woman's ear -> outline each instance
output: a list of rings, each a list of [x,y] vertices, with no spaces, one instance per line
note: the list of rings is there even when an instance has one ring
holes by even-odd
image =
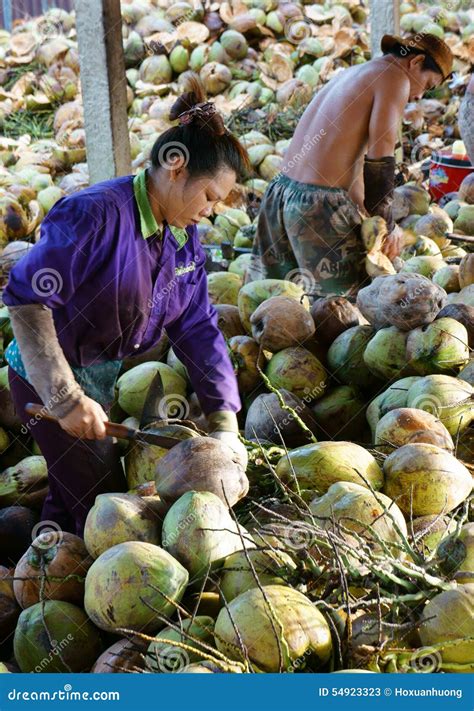
[[[421,70],[425,57],[426,56],[422,54],[418,54],[410,58],[409,65],[409,69],[412,70]]]

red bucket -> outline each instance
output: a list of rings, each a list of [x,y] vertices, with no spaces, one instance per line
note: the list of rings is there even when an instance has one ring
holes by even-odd
[[[444,195],[451,192],[457,192],[464,178],[474,171],[474,166],[471,165],[468,157],[453,157],[450,149],[432,154],[429,176],[429,191],[433,200],[437,201]]]

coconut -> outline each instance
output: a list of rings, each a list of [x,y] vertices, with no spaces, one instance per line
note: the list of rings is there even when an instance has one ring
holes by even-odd
[[[10,656],[12,636],[15,630],[19,617],[21,613],[21,609],[18,605],[14,595],[11,577],[14,571],[0,566],[0,652],[1,658],[6,658]]]
[[[386,413],[377,423],[374,440],[379,451],[390,452],[399,447],[409,443],[418,442],[424,442],[436,445],[452,453],[455,448],[451,436],[444,425],[433,415],[425,411],[413,408],[398,408]]]
[[[458,293],[451,293],[449,296],[449,303],[458,304],[464,304],[470,306],[474,306],[474,284],[470,284],[464,288]]]
[[[174,447],[157,463],[155,481],[158,494],[167,501],[173,502],[189,491],[204,491],[211,492],[217,496],[228,506],[233,506],[248,493],[249,483],[239,456],[227,445],[217,440],[207,437],[197,437],[184,442]]]
[[[382,488],[383,482],[383,474],[374,457],[365,448],[351,442],[337,441],[327,441],[307,445],[294,449],[283,456],[277,463],[276,472],[279,478],[293,490],[308,490],[312,493],[324,494],[332,484],[342,481],[354,482],[366,486],[371,486],[377,490]]]
[[[474,385],[474,360],[472,357],[466,366],[459,373],[458,377],[468,382],[471,386]]]
[[[311,437],[299,424],[290,410],[284,409],[280,403],[279,396],[275,393],[264,393],[257,396],[248,409],[245,426],[245,438],[267,441],[281,444],[282,438],[287,447],[292,448],[307,443]],[[281,388],[279,394],[285,405],[294,410],[298,418],[300,418],[309,430],[314,431],[316,425],[315,418],[303,400],[286,390]]]
[[[474,171],[468,174],[463,180],[459,188],[458,195],[459,193],[459,199],[471,205],[474,204]]]
[[[255,549],[248,551],[237,551],[226,558],[222,567],[220,585],[220,592],[227,604],[239,595],[259,585],[284,585],[290,576],[296,569],[296,565],[290,556],[283,551],[273,550],[260,550]]]
[[[253,338],[265,349],[274,352],[293,346],[297,346],[301,344],[314,333],[315,329],[313,320],[307,309],[292,298],[284,296],[275,296],[261,303],[253,313],[250,318]]]
[[[367,646],[376,647],[380,645],[390,648],[403,649],[417,647],[421,645],[418,634],[415,630],[408,633],[396,625],[388,621],[391,619],[389,614],[387,622],[382,619],[380,612],[370,612],[356,617],[352,620],[351,631],[351,643],[353,646],[356,657],[363,654]]]
[[[369,286],[358,291],[357,304],[362,313],[376,329],[391,325],[405,331],[430,323],[434,320],[438,312],[444,305],[446,297],[446,292],[426,278],[417,274],[400,274],[377,277]]]
[[[464,289],[466,287],[474,283],[474,254],[466,254],[462,259],[459,266],[459,281],[460,289]]]
[[[61,189],[55,186],[51,186],[44,189],[39,192],[37,196],[37,199],[45,214],[46,214],[51,210],[55,203],[59,201],[65,194]]]
[[[189,65],[189,52],[186,48],[181,45],[176,45],[178,46],[174,47],[169,56],[169,60],[172,70],[178,74],[183,72],[187,70]]]
[[[9,506],[11,507],[0,508],[0,564],[11,565],[15,565],[27,549],[32,539],[32,531],[39,519],[37,512],[23,506]]]
[[[154,445],[151,445],[140,442],[132,443],[127,442],[128,446],[124,459],[126,477],[128,487],[131,489],[146,483],[154,479],[157,462],[167,453],[168,449]],[[138,427],[138,423],[134,423],[134,426]],[[122,424],[126,424],[125,420]]]
[[[173,348],[170,348],[168,352],[166,360],[167,364],[171,367],[188,383],[190,382],[189,377],[188,371],[182,362],[177,356]],[[169,411],[169,417],[179,417],[179,414],[175,414]]]
[[[454,230],[458,233],[469,235],[474,235],[474,205],[470,204],[471,205],[463,205],[460,209],[454,223]]]
[[[229,339],[228,344],[230,355],[237,378],[240,393],[244,394],[254,391],[261,381],[260,370],[265,366],[265,358],[262,349],[254,339],[244,335],[238,335]]]
[[[236,306],[240,289],[242,285],[242,280],[239,275],[226,272],[211,272],[208,277],[208,291],[211,303],[216,304],[227,304]]]
[[[261,588],[253,588],[235,598],[228,607],[221,610],[217,619],[215,629],[215,639],[217,648],[232,659],[242,659],[241,644],[245,648],[248,658],[257,670],[271,673],[284,670],[293,671],[293,662],[305,658],[306,663],[320,666],[330,658],[332,647],[330,629],[323,615],[309,598],[293,588],[279,585],[268,585]]]
[[[303,287],[289,280],[269,279],[253,281],[244,285],[240,290],[238,298],[238,304],[241,321],[249,335],[251,332],[251,326],[250,317],[260,304],[266,300],[274,296],[286,296],[294,299],[302,304],[305,308],[309,309],[308,299],[304,299],[304,291]]]
[[[209,648],[214,646],[213,630],[214,626],[214,619],[208,616],[197,615],[191,619],[183,620],[178,627],[177,623],[172,627],[166,627],[156,635],[156,641],[151,642],[147,650],[146,661],[147,668],[154,673],[188,672],[188,664],[202,661],[204,655],[209,654]],[[171,644],[176,641],[182,645],[186,645],[186,648]],[[197,650],[193,653],[189,648]]]
[[[200,72],[200,77],[204,85],[207,94],[215,95],[220,93],[230,85],[232,78],[232,74],[229,68],[223,64],[215,61],[211,61],[204,65]]]
[[[44,457],[35,455],[26,457],[15,465],[7,468],[0,475],[0,507],[19,505],[35,508],[40,508],[47,494],[48,488],[47,466]]]
[[[334,388],[317,401],[312,407],[317,427],[316,431],[320,439],[346,440],[350,437],[359,441],[364,439],[366,426],[365,417],[365,403],[356,389],[351,386],[341,385]]]
[[[145,59],[140,66],[140,79],[145,83],[158,85],[170,82],[172,78],[172,68],[168,59],[165,55],[160,55],[154,54]]]
[[[141,497],[134,495],[118,493],[105,493],[97,496],[94,505],[90,510],[86,520],[84,532],[84,541],[88,551],[93,558],[97,558],[108,549],[120,543],[131,541],[142,541],[159,545],[162,522],[168,507],[156,496]]]
[[[414,370],[423,375],[438,373],[454,374],[469,362],[468,336],[466,328],[453,318],[446,317],[437,319],[431,324],[411,331],[407,340],[407,358]]]
[[[116,642],[110,647],[102,653],[89,672],[93,673],[130,673],[140,671],[145,671],[145,662],[143,658],[143,654],[146,650],[146,645],[138,637],[131,639],[122,639]]]
[[[208,62],[215,62],[219,63],[223,65],[227,65],[230,61],[230,56],[225,50],[222,45],[219,41],[216,41],[210,46],[207,59]]]
[[[363,324],[364,319],[358,308],[352,304],[342,296],[321,298],[315,301],[311,308],[311,312],[316,328],[316,336],[319,342],[324,345],[329,347],[336,337],[348,329]]]
[[[448,265],[437,270],[432,277],[432,281],[446,291],[446,293],[457,292],[460,290],[460,269],[458,265]]]
[[[464,524],[458,533],[456,532],[451,535],[444,538],[440,543],[437,550],[437,557],[440,562],[441,568],[446,575],[455,578],[456,582],[463,584],[470,583],[474,583],[474,522]]]
[[[379,552],[383,552],[383,545],[391,547],[394,555],[398,557],[402,554],[396,547],[401,545],[401,535],[407,537],[407,529],[404,517],[397,504],[388,497],[380,493],[376,495],[365,487],[353,482],[339,482],[330,486],[326,494],[313,500],[310,504],[310,509],[317,525],[326,530],[330,530],[337,526],[341,526],[344,530],[355,531],[369,542],[372,549]]]
[[[160,407],[164,404],[165,410],[168,403],[174,400],[184,400],[186,392],[186,383],[169,365],[156,361],[149,361],[136,366],[124,373],[118,378],[116,386],[118,390],[118,402],[121,408],[129,415],[140,418],[148,390],[158,370],[163,382],[164,397]],[[160,414],[164,417],[168,415],[166,411]]]
[[[220,36],[219,41],[224,49],[231,58],[239,60],[245,58],[248,52],[248,45],[244,35],[234,30],[227,30]]]
[[[84,595],[84,580],[92,561],[81,538],[70,533],[59,531],[44,532],[36,537],[17,565],[15,571],[14,590],[17,601],[22,608],[27,608],[39,602],[41,587],[43,599],[60,600],[82,606]]]
[[[249,216],[244,210],[233,208],[227,208],[224,212],[218,214],[214,221],[214,226],[216,227],[224,233],[227,240],[232,242],[239,229],[245,226],[249,226],[251,223]]]
[[[239,275],[243,280],[245,276],[247,271],[247,270],[251,263],[252,259],[252,255],[248,253],[244,253],[239,255],[233,260],[229,263],[228,271],[231,273],[235,273]],[[240,229],[236,234],[243,233],[248,234],[249,231],[254,229],[254,224]]]
[[[323,395],[326,384],[327,374],[322,364],[309,350],[297,346],[283,349],[272,356],[266,368],[266,375],[273,387],[286,389],[300,397],[304,397],[310,400],[314,400]]]
[[[374,375],[381,379],[389,380],[400,375],[409,375],[413,370],[410,363],[407,363],[407,356],[406,352],[407,342],[407,333],[392,326],[391,327],[380,329],[371,339],[367,344],[363,354],[363,359],[365,364]]]
[[[422,611],[419,632],[423,644],[427,646],[440,645],[439,655],[443,665],[454,665],[448,671],[463,671],[462,665],[468,665],[466,670],[471,671],[474,667],[474,584],[459,585],[456,589],[444,591],[432,598]],[[451,646],[446,646],[447,642],[463,639],[468,638],[459,643]]]
[[[245,529],[238,527],[228,510],[219,497],[210,492],[189,491],[174,503],[164,520],[161,545],[183,564],[189,573],[192,583],[200,583],[206,577],[209,568],[217,566],[227,556],[245,546],[251,548],[255,547]]]
[[[453,232],[453,222],[447,213],[439,207],[435,213],[429,213],[421,217],[420,218],[415,225],[415,231],[417,235],[422,235],[435,241],[439,247],[444,247],[446,243],[446,234]]]
[[[395,220],[398,221],[409,215],[424,215],[428,213],[430,202],[430,194],[420,186],[415,184],[405,184],[394,189],[393,198],[393,215]]]
[[[8,241],[15,240],[22,240],[27,236],[29,231],[28,226],[28,218],[26,213],[19,202],[11,195],[5,193],[0,196],[0,246],[4,246]]]
[[[233,305],[225,304],[215,304],[215,309],[218,315],[218,326],[227,340],[228,339],[237,335],[244,335],[245,330],[241,322],[238,307]]]
[[[407,260],[414,256],[441,256],[441,251],[439,246],[430,238],[419,236],[414,244],[410,244],[404,248],[400,255],[402,259]]]
[[[470,493],[473,485],[472,478],[468,470],[449,452],[434,445],[420,443],[404,445],[387,457],[383,466],[385,477],[384,493],[394,499],[406,515],[422,516],[447,513],[464,501]]]
[[[421,378],[409,388],[405,406],[424,410],[434,415],[444,424],[451,435],[456,436],[467,428],[474,417],[473,387],[461,379],[439,374],[434,374]]]
[[[67,672],[77,673],[89,671],[102,649],[101,639],[98,631],[88,619],[84,611],[69,602],[48,600],[29,607],[21,613],[15,633],[14,642],[14,650],[15,658],[22,672],[50,673]]]
[[[417,256],[409,259],[405,262],[400,270],[400,274],[405,274],[405,273],[422,275],[430,279],[434,274],[437,271],[441,268],[446,265],[441,256]]]
[[[436,549],[443,538],[447,536],[456,529],[456,521],[449,516],[430,515],[418,517],[413,520],[410,528],[413,533],[412,539],[412,543],[424,552],[432,553]]]
[[[345,384],[363,387],[368,387],[373,384],[374,380],[373,374],[368,371],[363,359],[365,349],[368,343],[374,335],[374,331],[372,327],[368,325],[362,325],[348,328],[334,340],[328,351],[327,358],[329,368],[336,379]]]
[[[163,624],[159,617],[172,614],[175,610],[175,603],[179,603],[188,583],[188,574],[181,564],[166,551],[150,543],[133,541],[119,544],[112,547],[99,556],[88,571],[85,586],[85,609],[91,619],[99,628],[113,632],[120,628],[130,629],[150,633],[158,631]]]

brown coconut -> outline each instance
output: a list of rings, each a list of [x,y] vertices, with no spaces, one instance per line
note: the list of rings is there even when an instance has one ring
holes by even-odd
[[[10,657],[13,636],[21,610],[15,598],[12,581],[11,579],[6,579],[13,577],[14,570],[0,566],[0,659],[4,659]]]
[[[15,565],[28,548],[32,540],[32,531],[39,519],[38,513],[24,506],[10,506],[0,510],[0,564]]]
[[[249,483],[240,459],[232,449],[218,440],[208,437],[196,437],[183,442],[173,448],[162,458],[157,463],[155,480],[158,493],[165,501],[175,501],[188,491],[205,492],[210,492],[216,495],[228,506],[233,506],[248,493]]]
[[[147,650],[148,642],[144,642],[137,637],[132,639],[122,639],[116,642],[101,654],[91,669],[91,673],[128,673],[139,672],[146,669],[146,664],[143,656]]]
[[[238,307],[230,304],[215,304],[214,307],[218,315],[218,326],[224,336],[228,339],[234,336],[245,335],[245,330],[241,322],[239,311]]]
[[[448,317],[454,319],[464,325],[468,334],[468,344],[470,348],[474,347],[474,307],[466,304],[449,304],[443,307],[436,317],[439,318]]]
[[[474,254],[468,253],[461,260],[459,267],[459,281],[461,289],[462,289],[474,283]]]
[[[291,448],[300,446],[309,443],[311,439],[310,435],[305,432],[291,413],[281,407],[277,394],[273,393],[265,393],[258,396],[252,403],[247,413],[245,428],[245,438],[250,439],[256,439],[281,445],[280,432],[287,447]],[[316,418],[304,401],[297,396],[284,389],[280,389],[280,393],[286,405],[292,408],[312,433],[317,429]]]
[[[460,186],[458,193],[459,200],[463,201],[469,204],[474,204],[474,172],[471,172],[464,178]]]
[[[390,452],[397,448],[410,443],[425,443],[432,444],[452,452],[454,448],[453,440],[445,426],[433,414],[414,408],[397,408],[385,414],[378,422],[375,434],[375,443],[379,451]]]
[[[272,352],[276,352],[290,346],[301,345],[305,340],[313,335],[315,328],[313,319],[306,309],[294,299],[283,296],[275,296],[261,303],[250,317],[253,337],[262,347]]]
[[[363,325],[366,321],[359,309],[345,298],[341,296],[317,299],[311,308],[311,313],[316,329],[316,337],[319,342],[329,347],[336,337],[349,328],[360,325]]]
[[[240,335],[229,339],[228,343],[231,357],[237,377],[239,390],[242,393],[248,393],[255,389],[261,381],[259,370],[264,368],[265,364],[265,358],[262,350],[258,343],[252,338],[248,336]]]
[[[87,572],[93,561],[89,555],[82,539],[73,534],[60,531],[42,533],[36,538],[18,563],[15,570],[14,592],[18,603],[24,610],[40,601],[40,593],[42,577],[44,576],[43,597],[50,600],[60,600],[82,606],[84,595],[84,582]]]

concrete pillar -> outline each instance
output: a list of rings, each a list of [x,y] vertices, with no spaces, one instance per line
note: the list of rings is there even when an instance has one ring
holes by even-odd
[[[399,34],[400,30],[400,19],[399,0],[370,0],[370,13],[371,43],[371,53],[373,58],[381,55],[380,44],[383,34]]]
[[[87,156],[91,184],[131,173],[131,161],[128,125],[125,69],[122,40],[122,25],[120,9],[120,0],[76,0],[75,4],[77,33],[80,63],[80,76],[84,109]]]

